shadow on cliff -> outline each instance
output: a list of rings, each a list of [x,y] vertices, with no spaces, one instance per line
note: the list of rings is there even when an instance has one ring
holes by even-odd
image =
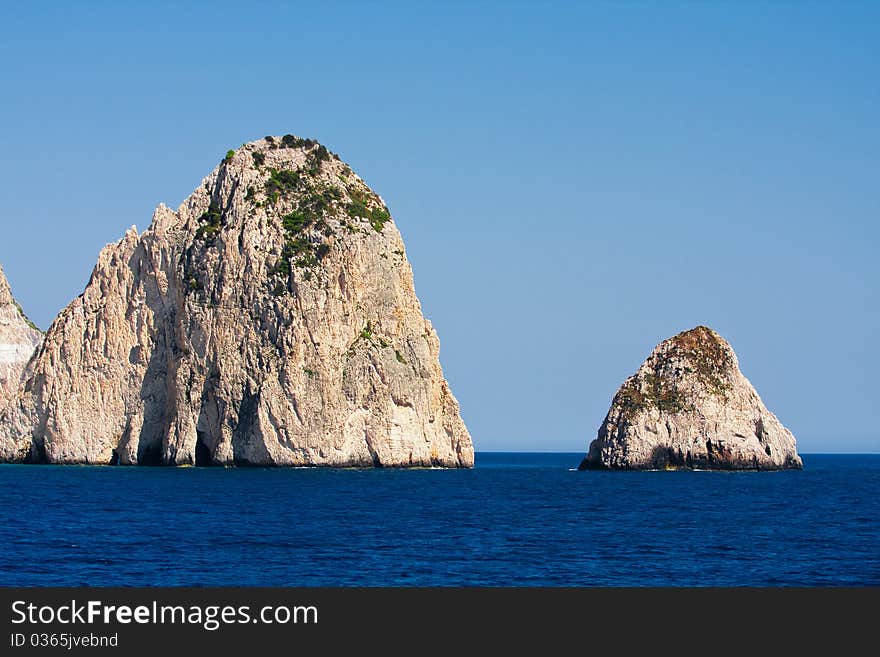
[[[235,408],[227,408],[218,402],[221,375],[218,361],[208,353],[211,316],[195,313],[195,306],[218,309],[218,304],[192,295],[210,295],[200,284],[195,290],[188,286],[177,270],[167,271],[168,288],[166,295],[161,294],[152,271],[144,277],[145,305],[154,313],[151,351],[139,392],[143,413],[143,423],[137,438],[137,465],[194,465],[198,466],[231,465],[217,462],[216,453],[223,438],[221,427],[224,423],[231,423],[232,460],[235,465],[273,465],[270,453],[258,439],[260,393],[247,383]],[[168,442],[172,427],[180,412],[197,412],[195,444],[191,446]],[[178,270],[194,273],[203,281],[207,273],[196,269],[200,254],[191,247],[179,255]],[[142,245],[129,261],[129,266],[136,275],[153,264]],[[176,407],[183,391],[177,390],[183,364],[189,365],[190,371],[182,373],[189,377],[185,398],[189,404],[185,410]],[[200,330],[206,353],[193,353],[192,337]],[[192,391],[200,379],[202,383],[196,408],[188,409],[193,402]],[[212,409],[215,417],[207,417]]]
[[[175,312],[173,303],[169,303],[158,288],[152,260],[141,242],[129,260],[128,265],[135,279],[140,278],[144,286],[145,304],[153,314],[154,327],[150,335],[152,345],[139,345],[133,348],[129,356],[129,364],[133,367],[140,361],[142,349],[150,348],[150,357],[138,392],[142,406],[143,421],[137,436],[126,435],[121,442],[136,440],[136,464],[141,465],[157,466],[165,464],[165,437],[168,433],[169,421],[168,412],[169,390],[175,386],[176,368],[173,357],[180,354],[174,335]],[[169,278],[168,295],[176,294],[178,289],[176,277],[172,274]]]
[[[681,448],[675,449],[669,447],[657,446],[652,450],[651,468],[659,470],[757,470],[770,468],[762,468],[756,456],[746,459],[734,456],[733,452],[721,442],[714,442],[707,438],[705,445],[706,449],[705,453],[692,454],[690,450],[683,452]]]

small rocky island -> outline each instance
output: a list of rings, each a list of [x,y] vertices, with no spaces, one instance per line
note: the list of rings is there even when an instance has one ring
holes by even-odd
[[[607,415],[579,469],[655,470],[660,469],[774,470],[802,468],[794,437],[764,405],[754,388],[741,372],[733,349],[722,337],[708,327],[700,326],[661,342],[634,375],[628,378],[617,392]]]
[[[142,235],[133,226],[120,241],[104,248],[84,292],[59,314],[28,364],[40,334],[26,331],[23,314],[11,306],[6,286],[0,284],[0,303],[3,333],[0,410],[0,461],[37,463],[379,467],[473,467],[473,445],[440,366],[438,336],[423,316],[402,240],[383,200],[337,156],[314,140],[287,135],[261,139],[230,151],[176,211],[160,205]]]

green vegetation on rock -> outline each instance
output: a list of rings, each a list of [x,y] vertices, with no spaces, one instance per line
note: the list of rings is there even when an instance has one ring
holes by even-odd
[[[287,134],[282,137],[281,145],[277,145],[277,142],[272,141],[276,144],[275,148],[310,148],[319,144],[316,140],[308,138],[300,138],[290,134]]]
[[[645,385],[647,392],[647,401],[661,411],[666,412],[679,412],[688,408],[689,406],[683,395],[676,386],[675,382],[666,377],[662,374],[654,373],[650,373],[645,376]]]
[[[300,172],[284,169],[280,170],[269,168],[270,176],[265,185],[265,191],[267,198],[270,203],[275,204],[279,199],[283,195],[289,194],[297,189],[301,180]]]
[[[18,301],[13,300],[14,305],[17,311],[25,323],[32,329],[41,333],[44,332],[38,327],[27,317]]]
[[[265,137],[271,149],[298,148],[306,150],[306,160],[300,168],[290,169],[267,168],[268,175],[263,184],[266,201],[256,206],[266,208],[270,216],[275,215],[284,232],[284,241],[279,256],[268,265],[268,289],[278,297],[288,289],[288,279],[296,269],[302,270],[302,280],[310,280],[314,269],[331,250],[331,245],[324,238],[332,238],[335,233],[333,221],[338,221],[350,234],[364,230],[351,225],[345,218],[356,219],[369,223],[376,232],[382,232],[385,224],[391,220],[390,213],[379,197],[367,189],[357,180],[336,184],[322,177],[322,165],[336,156],[314,140],[287,135],[280,139]],[[252,153],[257,168],[266,163],[264,154]],[[255,197],[255,192],[250,188],[245,196],[249,201]],[[347,166],[343,169],[353,175]]]
[[[318,145],[309,152],[306,159],[306,167],[311,175],[315,175],[320,172],[322,164],[331,158],[330,152],[322,145]]]
[[[352,357],[356,352],[356,345],[360,342],[365,342],[371,347],[383,349],[387,349],[391,346],[388,341],[376,333],[375,329],[371,321],[367,321],[366,325],[362,329],[355,340],[350,346],[346,354],[348,357]],[[406,362],[399,350],[395,349],[395,354],[398,362],[406,364]]]
[[[198,220],[200,225],[196,232],[196,238],[204,241],[210,245],[222,227],[222,211],[219,205],[212,201],[209,206],[208,210],[200,216]]]
[[[197,292],[202,291],[204,287],[197,267],[197,263],[199,259],[191,250],[186,255],[183,271],[183,280],[187,290],[191,292]]]
[[[639,381],[638,377],[632,377],[626,381],[617,394],[616,402],[626,414],[635,414],[650,408],[656,408],[660,411],[674,413],[689,409],[690,406],[684,396],[678,389],[673,381],[655,373],[650,373],[645,376],[643,381]]]
[[[269,271],[270,276],[280,275],[286,279],[295,268],[310,269],[318,265],[330,250],[329,244],[325,243],[317,236],[308,234],[309,229],[314,228],[327,237],[332,236],[332,231],[319,212],[313,206],[306,202],[303,206],[281,217],[281,222],[285,235],[285,240],[279,259]],[[311,278],[311,272],[303,272],[306,279]],[[279,295],[277,282],[272,292]]]
[[[692,372],[696,374],[701,383],[714,394],[725,397],[731,386],[728,377],[729,372],[734,368],[734,363],[729,351],[725,346],[722,340],[710,329],[702,325],[691,330],[683,332],[670,339],[672,347],[671,354],[685,359],[692,367]]]
[[[649,360],[652,370],[641,376],[630,377],[617,393],[616,402],[626,414],[634,414],[650,408],[655,408],[663,412],[675,413],[693,409],[693,403],[679,387],[683,376],[695,375],[700,386],[715,395],[725,398],[731,387],[729,374],[735,366],[732,357],[719,337],[706,327],[698,327],[677,335],[664,343],[664,347]],[[678,369],[684,363],[683,369],[671,370],[673,363]]]
[[[390,219],[390,214],[385,206],[375,194],[368,193],[356,187],[350,187],[348,191],[352,201],[347,205],[348,214],[354,218],[366,219],[377,232],[382,232],[384,226]]]

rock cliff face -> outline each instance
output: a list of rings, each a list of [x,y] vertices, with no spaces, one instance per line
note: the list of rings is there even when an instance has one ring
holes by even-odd
[[[0,266],[0,408],[2,408],[18,389],[23,377],[28,362],[42,339],[42,334],[27,318],[19,305],[12,296],[8,282]]]
[[[802,467],[793,436],[764,405],[753,387],[740,371],[735,353],[726,341],[708,327],[698,327],[661,342],[635,374],[619,388],[608,413],[580,468],[585,469],[685,469],[770,470]]]
[[[317,142],[288,136],[258,140],[230,153],[176,212],[161,205],[143,235],[131,228],[122,240],[103,249],[85,292],[64,310],[50,328],[25,383],[0,418],[0,458],[9,461],[106,464],[336,466],[473,466],[473,447],[439,363],[439,342],[433,327],[422,315],[401,238],[384,204],[349,167]]]

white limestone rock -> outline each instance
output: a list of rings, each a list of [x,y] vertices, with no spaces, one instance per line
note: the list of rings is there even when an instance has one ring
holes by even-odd
[[[0,409],[16,394],[21,383],[28,363],[42,340],[42,334],[33,323],[28,320],[21,307],[12,295],[9,285],[1,266],[0,269]]]
[[[764,405],[754,388],[741,372],[733,349],[723,338],[709,328],[699,326],[660,343],[635,374],[626,380],[615,396],[610,409],[580,469],[691,469],[770,470],[802,468],[794,437]]]
[[[316,142],[288,136],[250,142],[229,155],[176,211],[160,205],[149,228],[140,236],[134,228],[103,250],[84,293],[64,309],[50,328],[22,391],[0,416],[0,458],[9,461],[111,464],[308,466],[473,467],[473,445],[440,366],[438,335],[422,314],[401,237],[383,202],[350,168]]]

